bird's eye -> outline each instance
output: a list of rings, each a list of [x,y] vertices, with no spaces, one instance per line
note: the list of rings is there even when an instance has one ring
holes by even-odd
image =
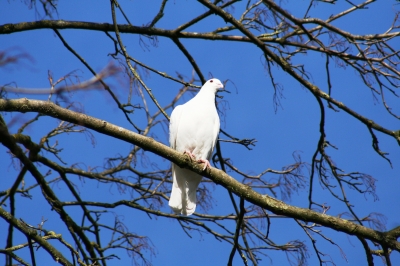
[[[211,79],[210,82],[211,83],[214,81]]]

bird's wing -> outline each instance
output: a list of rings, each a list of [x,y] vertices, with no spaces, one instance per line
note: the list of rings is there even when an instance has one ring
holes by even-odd
[[[193,214],[196,208],[197,199],[196,195],[196,191],[199,184],[201,182],[202,176],[187,169],[184,169],[172,163],[172,174],[173,182],[169,205],[176,214],[189,215]],[[170,115],[170,135],[169,139],[171,148],[177,149],[177,138],[179,130],[184,130],[185,125],[181,124],[183,117],[183,112],[186,117],[191,110],[187,110],[191,105],[187,103],[186,104],[177,106]],[[181,142],[178,146],[182,147],[186,146],[181,138]],[[182,138],[182,131],[181,133],[180,132]]]
[[[171,148],[176,149],[176,140],[179,126],[180,120],[184,107],[183,105],[178,105],[180,106],[176,106],[171,114],[170,119],[170,127],[169,125],[170,134],[169,138],[170,146]]]
[[[216,114],[215,121],[213,129],[213,139],[212,146],[211,146],[209,151],[208,160],[210,160],[212,154],[216,145],[216,144],[218,137],[220,129],[220,120],[217,112]]]

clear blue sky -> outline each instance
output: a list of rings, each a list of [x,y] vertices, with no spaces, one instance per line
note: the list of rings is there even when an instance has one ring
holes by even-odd
[[[319,138],[319,107],[311,94],[280,69],[274,68],[274,77],[284,88],[280,107],[274,112],[273,93],[268,73],[262,64],[263,58],[260,50],[250,44],[195,40],[181,40],[206,75],[229,81],[225,88],[232,93],[224,93],[219,105],[226,112],[221,118],[222,129],[239,138],[257,138],[257,145],[250,152],[243,147],[222,143],[222,150],[225,157],[229,157],[242,172],[257,174],[267,168],[279,170],[286,165],[294,163],[293,152],[300,154],[303,161],[310,163]],[[370,135],[366,127],[343,112],[336,113],[327,108],[326,138],[339,149],[328,149],[329,154],[341,169],[367,173],[376,178],[378,201],[369,195],[360,195],[349,189],[348,194],[360,218],[376,211],[386,216],[388,230],[400,224],[400,197],[398,193],[400,185],[400,148],[394,140],[377,132],[381,150],[389,153],[394,168],[372,150]],[[53,73],[54,78],[59,78],[76,69],[82,80],[90,78],[90,73],[63,45],[52,30],[45,29],[0,36],[0,50],[10,50],[13,54],[23,50],[32,58],[17,66],[0,69],[0,85],[15,82],[19,87],[36,88],[49,88],[48,71]],[[137,234],[149,236],[156,249],[156,255],[151,259],[154,265],[219,265],[225,265],[232,247],[205,234],[193,233],[190,239],[175,220],[149,219],[146,214],[129,209],[113,210],[120,214],[126,224]],[[332,96],[363,115],[390,129],[399,130],[400,122],[388,115],[380,100],[376,101],[351,68],[332,67]],[[122,34],[123,39],[130,55],[150,66],[173,76],[177,72],[187,77],[192,76],[192,66],[169,39],[158,37],[158,46],[142,45],[137,35]],[[63,150],[62,155],[68,165],[78,162],[93,167],[104,163],[103,158],[125,153],[132,147],[128,144],[94,133],[96,145],[91,145],[89,138],[82,135],[71,135],[58,138]],[[391,25],[394,14],[400,7],[393,1],[378,1],[367,8],[334,23],[334,25],[356,34],[373,34],[385,32]],[[113,45],[103,32],[76,30],[60,30],[63,37],[97,71],[103,69],[111,60],[109,53],[113,52]],[[59,1],[57,18],[72,21],[86,21],[111,23],[110,1]],[[71,101],[80,101],[87,114],[127,128],[129,125],[110,97],[96,90],[83,93],[73,93]],[[336,265],[366,265],[365,256],[358,239],[325,229],[325,233],[340,245],[346,255],[348,264],[336,247],[319,238],[318,243],[324,253],[329,253]],[[166,29],[174,29],[207,9],[194,1],[168,1],[165,14],[157,26]],[[38,224],[43,216],[50,220],[46,224],[48,228],[54,227],[57,234],[57,215],[49,210],[48,206],[40,196],[40,191],[36,191],[34,202],[26,198],[16,199],[21,208],[17,209],[17,217],[24,217],[33,224]],[[271,239],[279,245],[297,239],[305,240],[310,251],[309,265],[316,265],[317,260],[309,241],[294,222],[289,219],[272,219]],[[0,24],[24,22],[37,20],[41,18],[20,1],[3,1],[0,11]],[[149,23],[159,8],[159,3],[149,5],[149,1],[120,1],[132,24],[139,26]],[[314,83],[326,92],[325,57],[311,53],[295,59],[295,63],[304,64]],[[145,81],[162,105],[169,103],[181,86],[151,74]],[[109,198],[111,202],[119,198],[129,199],[129,194],[120,195],[116,188],[111,189],[100,187],[95,182],[74,180],[86,194],[89,187],[92,194],[81,195],[90,200]],[[214,207],[206,212],[214,214],[228,214],[233,212],[226,189],[213,185]],[[0,146],[0,191],[9,187],[16,175],[3,146]],[[327,214],[334,215],[345,211],[344,205],[339,205],[316,181],[315,186],[318,190],[314,196],[314,200],[332,206]],[[335,5],[319,4],[309,14],[324,19],[350,7],[344,0]],[[187,30],[205,32],[227,25],[215,15]],[[26,130],[36,142],[49,129],[58,125],[53,119],[43,119],[40,127],[36,126]],[[298,16],[303,15],[310,1],[283,1],[283,7]],[[307,207],[308,190],[302,190],[292,196],[288,203],[300,207]],[[111,80],[112,88],[123,102],[129,93],[123,82]],[[288,265],[286,255],[280,252],[265,251],[273,260],[273,265]],[[120,260],[108,261],[109,265],[128,265],[130,261],[125,252],[119,252]],[[160,126],[154,132],[158,141],[167,144],[168,133]],[[62,200],[71,198],[63,186],[54,185]],[[27,115],[16,114],[4,116],[7,122],[15,118],[26,120]],[[400,113],[400,105],[391,97],[389,102],[395,112]],[[245,3],[241,3],[233,10],[236,17],[241,15]],[[138,111],[134,119],[143,126],[144,112]],[[42,99],[48,98],[29,95],[8,95],[9,98],[30,97]],[[393,254],[392,265],[400,264],[400,254]],[[162,167],[169,163],[164,160],[155,158],[156,163]],[[393,47],[400,47],[399,38],[392,40]],[[4,232],[6,224],[0,219],[0,232]],[[154,104],[147,98],[150,110],[156,110]],[[236,253],[235,265],[241,265],[241,260]],[[268,258],[264,258],[262,265],[272,264]],[[241,176],[229,173],[241,182]],[[375,259],[376,265],[382,265],[380,259]],[[170,212],[166,204],[161,210]],[[26,179],[27,186],[34,181]],[[190,99],[191,95],[185,95],[184,100]],[[266,179],[276,177],[266,175]],[[205,212],[201,207],[197,212]]]

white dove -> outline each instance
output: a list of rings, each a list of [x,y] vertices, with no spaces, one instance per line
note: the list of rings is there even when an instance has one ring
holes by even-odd
[[[170,118],[170,147],[180,152],[186,153],[197,161],[205,164],[204,169],[210,165],[209,160],[213,152],[220,129],[220,122],[215,103],[215,97],[217,90],[224,88],[220,80],[214,78],[207,81],[202,87],[196,96],[184,104],[176,107],[173,111]],[[172,170],[173,184],[170,198],[169,205],[176,214],[191,215],[195,211],[196,205],[196,190],[202,178],[202,176],[187,169],[182,168],[172,163]]]

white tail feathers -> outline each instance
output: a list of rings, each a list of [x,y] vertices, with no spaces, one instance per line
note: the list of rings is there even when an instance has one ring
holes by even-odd
[[[196,195],[196,191],[199,184],[201,182],[202,176],[199,175],[186,169],[181,168],[173,163],[172,168],[173,184],[170,198],[169,205],[173,210],[176,214],[180,214],[188,216],[195,212],[197,199]]]

